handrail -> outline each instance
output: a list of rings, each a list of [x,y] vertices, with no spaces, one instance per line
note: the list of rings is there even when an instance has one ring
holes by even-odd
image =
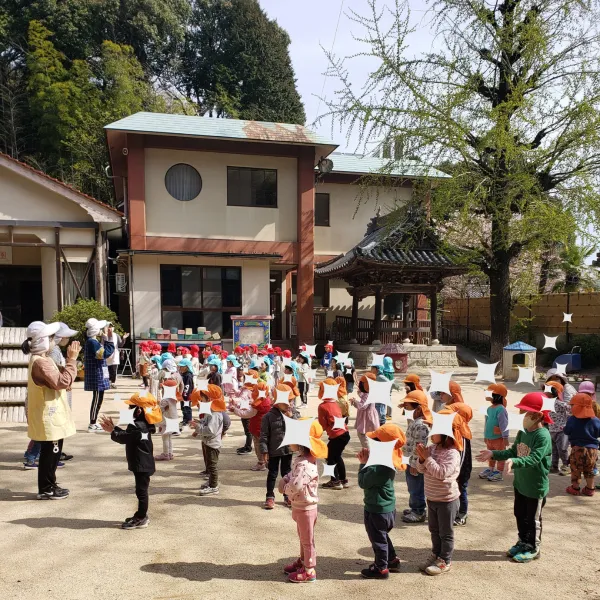
[[[491,352],[491,336],[465,326],[457,322],[448,320],[443,320],[441,329],[442,333],[442,342],[445,344],[460,344],[489,356]]]

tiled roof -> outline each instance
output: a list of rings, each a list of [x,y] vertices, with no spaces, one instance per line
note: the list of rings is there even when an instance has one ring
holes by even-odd
[[[3,160],[14,164],[21,168],[25,169],[32,173],[49,181],[59,185],[67,190],[100,206],[103,208],[113,212],[120,216],[124,216],[123,213],[111,206],[95,198],[84,193],[70,185],[45,173],[44,172],[34,168],[27,164],[1,152],[0,153],[0,167]]]
[[[536,348],[522,341],[518,341],[504,347],[504,350],[521,351],[521,352],[528,351],[532,351],[536,350]]]
[[[356,154],[350,154],[334,152],[329,157],[333,162],[334,167],[332,173],[341,174],[358,174],[362,175],[373,174],[380,174],[395,177],[421,177],[448,178],[450,176],[434,168],[428,166],[418,161],[405,159],[400,161],[367,156]]]

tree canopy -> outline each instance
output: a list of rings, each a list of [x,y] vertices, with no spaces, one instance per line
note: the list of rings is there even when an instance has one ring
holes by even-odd
[[[288,50],[290,41],[286,33],[261,10],[256,0],[5,0],[0,6],[0,151],[27,162],[104,201],[112,202],[112,186],[105,173],[108,160],[103,130],[104,125],[141,110],[300,123],[304,123],[304,109],[297,90]]]
[[[396,0],[393,9],[383,8],[378,0],[367,0],[370,11],[366,16],[353,13],[352,18],[362,28],[363,54],[375,65],[362,87],[349,76],[348,60],[330,56],[330,71],[341,83],[328,113],[357,133],[365,146],[400,140],[405,154],[415,155],[431,165],[452,164],[452,178],[431,183],[431,217],[448,241],[463,248],[468,261],[489,278],[491,301],[492,358],[498,359],[508,339],[512,305],[510,269],[516,262],[538,256],[554,244],[566,245],[576,233],[585,240],[591,227],[600,225],[600,202],[597,192],[600,166],[600,38],[597,31],[599,10],[595,4],[569,0],[505,0],[495,3],[484,0],[431,0],[429,12],[420,23],[429,22],[436,40],[429,51],[412,57],[408,47],[416,32],[407,0]]]

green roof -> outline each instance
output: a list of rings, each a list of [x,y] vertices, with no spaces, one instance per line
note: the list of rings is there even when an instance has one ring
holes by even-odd
[[[199,137],[221,139],[234,139],[248,141],[272,142],[299,145],[322,146],[330,147],[328,154],[337,147],[336,143],[300,125],[286,124],[232,119],[145,112],[139,112],[105,126],[105,129],[141,133],[193,137]]]
[[[426,177],[445,178],[450,176],[434,168],[428,166],[418,161],[405,159],[400,161],[366,156],[358,154],[350,154],[333,152],[329,157],[333,162],[334,165],[332,173],[357,174],[363,175],[372,174],[382,174],[397,177]]]

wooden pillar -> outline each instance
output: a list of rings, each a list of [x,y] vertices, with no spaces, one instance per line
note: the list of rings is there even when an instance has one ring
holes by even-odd
[[[407,329],[411,327],[408,317],[408,315],[410,308],[410,294],[403,294],[403,328]],[[410,337],[409,332],[404,332],[404,339],[409,339]]]
[[[438,341],[437,315],[438,308],[437,303],[437,289],[434,288],[430,295],[430,322],[431,338],[431,342]]]
[[[354,289],[353,292],[352,310],[351,319],[351,342],[358,343],[357,335],[358,325],[359,298],[356,288]]]
[[[382,291],[380,287],[377,287],[375,293],[374,321],[373,328],[373,340],[381,341],[379,339],[381,330],[382,308]]]
[[[285,338],[289,340],[292,337],[291,332],[291,324],[292,302],[292,278],[293,272],[288,270],[285,275],[285,316],[286,314],[285,323]]]
[[[297,327],[298,342],[312,344],[314,336],[314,176],[314,149],[310,147],[302,147],[297,161],[298,179],[297,220],[297,315],[296,319]]]
[[[127,145],[128,201],[128,224],[130,248],[136,250],[146,250],[146,220],[145,197],[145,160],[143,136],[128,134],[127,139]]]
[[[62,274],[61,254],[60,241],[60,229],[55,227],[55,243],[56,265],[57,291],[57,310],[60,311],[63,309],[63,297]]]

